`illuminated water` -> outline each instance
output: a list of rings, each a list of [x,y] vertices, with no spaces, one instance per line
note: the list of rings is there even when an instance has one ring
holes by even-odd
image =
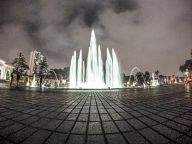
[[[80,49],[79,55],[77,61],[76,50],[74,53],[71,59],[70,71],[70,75],[69,77],[70,83],[69,87],[72,88],[122,88],[121,84],[120,71],[118,62],[116,54],[113,48],[112,51],[112,56],[110,53],[109,49],[107,49],[107,57],[105,65],[104,64],[102,58],[101,50],[100,45],[97,47],[95,33],[93,29],[91,35],[91,36],[89,49],[87,58],[87,62],[85,66],[85,63],[82,57],[82,52]]]
[[[35,73],[33,76],[33,80],[32,80],[30,88],[31,87],[37,87],[37,83]]]

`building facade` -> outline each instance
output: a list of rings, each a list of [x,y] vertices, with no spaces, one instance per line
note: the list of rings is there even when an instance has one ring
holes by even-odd
[[[1,58],[0,61],[0,80],[10,80],[11,78],[11,74],[13,70],[13,66],[6,64],[6,61],[3,61]]]
[[[31,76],[33,75],[35,71],[38,71],[39,64],[41,61],[41,60],[45,58],[41,53],[42,52],[39,52],[35,50],[35,51],[30,52],[29,66],[29,70],[28,75],[32,75]]]

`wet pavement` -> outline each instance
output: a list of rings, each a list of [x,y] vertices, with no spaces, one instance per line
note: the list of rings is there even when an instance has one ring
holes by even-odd
[[[0,90],[0,144],[7,144],[11,143],[18,144],[73,144],[140,144],[146,144],[150,143],[157,144],[171,143],[192,144],[192,94],[189,87],[181,85],[172,86],[149,89],[138,89],[110,90],[103,91],[101,90],[71,91],[39,92],[23,91],[3,89]]]

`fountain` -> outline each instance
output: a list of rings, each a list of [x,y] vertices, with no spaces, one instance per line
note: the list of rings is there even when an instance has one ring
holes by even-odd
[[[159,81],[155,79],[155,77],[154,73],[152,73],[152,77],[151,84],[152,87],[156,87],[159,86]]]
[[[60,85],[60,84],[59,80],[55,71],[51,69],[49,72],[51,72],[51,70],[54,74],[56,80],[57,86],[58,88]],[[56,85],[53,86],[53,83],[51,87],[53,87]]]
[[[120,68],[119,67],[116,54],[113,48],[112,51],[112,56],[110,53],[108,48],[107,51],[107,57],[105,67],[105,72],[102,58],[100,44],[97,49],[97,47],[95,34],[94,30],[92,30],[90,44],[87,58],[86,69],[85,67],[85,63],[83,60],[82,55],[82,51],[80,50],[78,59],[77,61],[76,55],[77,55],[75,50],[74,53],[71,59],[70,72],[69,78],[70,82],[69,88],[74,88],[99,88],[97,89],[104,88],[121,88]]]
[[[131,76],[134,76],[135,78],[135,75],[133,75],[135,71],[141,72],[141,71],[138,67],[134,66],[136,67],[133,67],[131,71],[129,77],[130,75],[128,82],[127,83],[127,87],[130,88],[135,87],[139,87],[135,85],[137,85],[137,83],[136,81],[133,81],[132,85],[131,82]],[[155,74],[154,73],[150,74],[153,76],[151,76],[150,85],[152,87],[156,87],[160,85],[158,80],[156,79],[155,78]],[[143,84],[143,88],[146,88],[149,83],[146,79],[146,76],[145,78],[143,73],[142,76],[144,81]]]
[[[32,80],[30,88],[31,87],[37,87],[37,83],[35,73],[33,76],[33,80]]]
[[[131,71],[129,76],[130,76],[128,81],[127,84],[128,87],[135,87],[137,84],[138,83],[134,81],[131,85],[131,76],[134,76],[135,78],[135,73],[134,75],[132,74],[136,71],[141,72],[140,67],[139,69],[136,65],[135,67],[133,67]],[[143,80],[144,80],[143,84],[143,88],[146,88],[146,79],[142,73]]]
[[[26,86],[30,86],[30,83],[29,78],[28,76]]]

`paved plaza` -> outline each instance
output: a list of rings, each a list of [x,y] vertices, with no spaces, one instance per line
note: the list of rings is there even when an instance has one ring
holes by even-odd
[[[162,144],[166,143],[173,144],[173,143],[188,144],[192,144],[192,93],[190,92],[190,88],[183,85],[174,85],[176,86],[171,86],[149,89],[135,89],[113,90],[105,90],[107,91],[97,90],[93,91],[89,90],[70,91],[64,90],[52,92],[39,92],[19,90],[0,89],[0,144],[8,144],[12,143],[17,144],[86,144],[148,144]]]

